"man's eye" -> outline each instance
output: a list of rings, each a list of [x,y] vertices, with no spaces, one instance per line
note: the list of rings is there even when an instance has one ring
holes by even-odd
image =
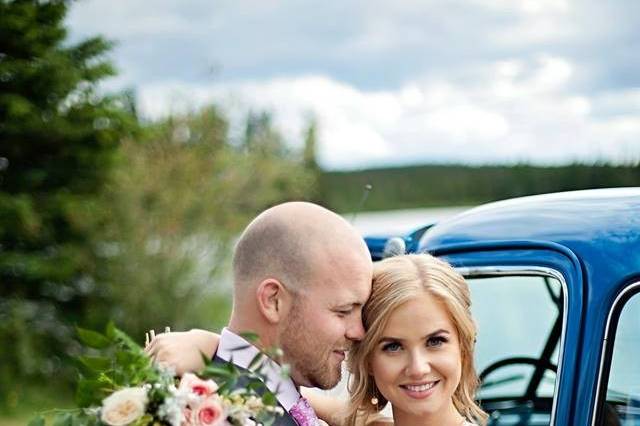
[[[395,342],[391,342],[386,344],[382,346],[382,351],[387,352],[393,353],[394,352],[399,352],[397,351],[401,350],[401,346],[399,343]]]
[[[441,346],[449,340],[446,337],[442,336],[435,336],[428,339],[427,340],[427,346],[432,347],[439,347]]]

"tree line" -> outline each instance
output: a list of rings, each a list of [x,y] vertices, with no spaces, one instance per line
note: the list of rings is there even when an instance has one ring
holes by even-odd
[[[318,191],[323,202],[340,212],[352,212],[356,210],[383,210],[446,206],[475,205],[487,202],[522,196],[554,192],[596,188],[640,186],[640,169],[639,165],[577,164],[557,166],[538,166],[522,164],[511,166],[423,165],[382,168],[354,171],[325,171],[319,176]],[[366,189],[369,184],[371,189]]]

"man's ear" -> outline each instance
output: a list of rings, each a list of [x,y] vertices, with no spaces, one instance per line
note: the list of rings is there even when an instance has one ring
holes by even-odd
[[[259,310],[268,322],[275,324],[282,320],[288,309],[287,302],[287,291],[281,283],[277,279],[269,278],[261,282],[256,289],[256,296]]]

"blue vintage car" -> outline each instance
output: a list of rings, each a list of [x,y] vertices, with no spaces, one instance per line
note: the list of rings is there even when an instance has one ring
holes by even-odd
[[[473,297],[473,312],[479,328],[476,363],[482,382],[478,397],[486,411],[490,413],[489,425],[640,425],[640,188],[620,188],[559,193],[520,198],[483,205],[435,225],[428,224],[401,239],[366,238],[374,260],[383,257],[385,250],[394,252],[404,243],[407,252],[429,252],[450,262],[468,279]]]

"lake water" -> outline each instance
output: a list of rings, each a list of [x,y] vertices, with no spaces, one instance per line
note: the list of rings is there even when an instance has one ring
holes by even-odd
[[[352,223],[364,236],[371,235],[404,235],[422,226],[449,218],[470,208],[471,207],[441,207],[439,208],[432,208],[370,212],[360,213],[356,215],[345,215],[344,217]]]

